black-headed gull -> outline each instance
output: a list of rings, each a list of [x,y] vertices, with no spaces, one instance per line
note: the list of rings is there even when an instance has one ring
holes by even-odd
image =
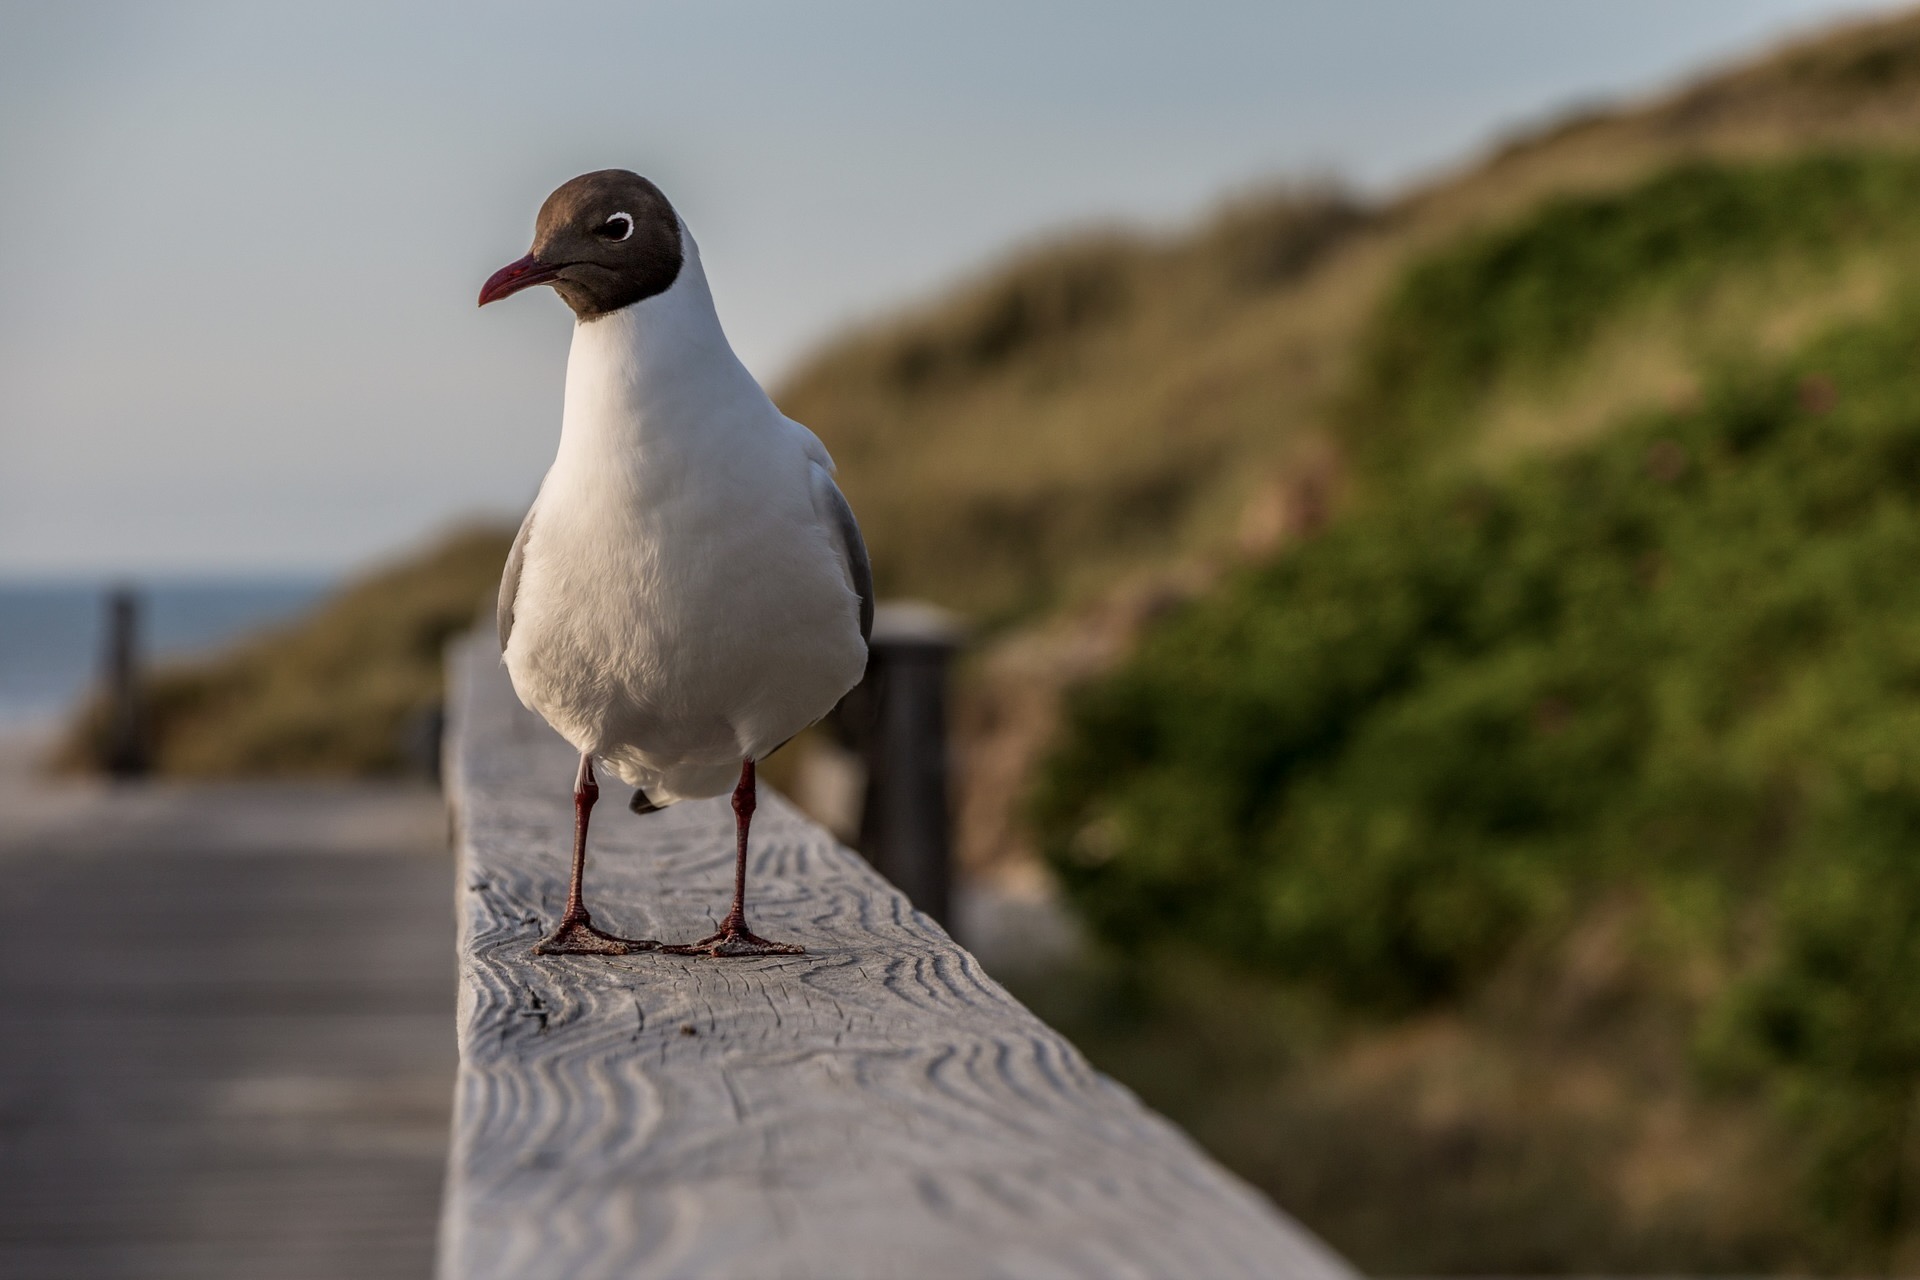
[[[635,173],[609,169],[577,177],[553,191],[538,214],[532,251],[485,282],[481,306],[536,284],[550,284],[576,314],[558,452],[508,554],[499,600],[499,634],[517,696],[579,750],[572,873],[565,916],[535,950],[545,954],[621,954],[642,950],[722,956],[801,952],[752,934],[746,919],[747,848],[755,797],[755,763],[830,710],[864,673],[873,602],[867,553],[825,447],[809,430],[782,415],[734,353],[722,329],[691,233],[659,189]],[[643,813],[680,800],[732,792],[738,847],[732,910],[716,934],[682,946],[614,936],[595,927],[581,897],[589,816],[597,797],[594,760],[636,789],[632,807]]]

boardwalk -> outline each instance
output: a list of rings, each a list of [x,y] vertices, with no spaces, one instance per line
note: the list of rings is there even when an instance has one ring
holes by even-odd
[[[451,872],[438,797],[422,789],[316,786],[91,789],[32,786],[0,759],[0,1278],[187,1277],[274,1280],[430,1275],[453,1066]]]

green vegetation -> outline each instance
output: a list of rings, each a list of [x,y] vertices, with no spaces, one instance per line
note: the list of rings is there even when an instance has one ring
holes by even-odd
[[[1767,1081],[1809,1139],[1806,1260],[1869,1266],[1920,1223],[1910,1190],[1920,1167],[1910,1136],[1920,1032],[1920,676],[1920,308],[1908,305],[1887,319],[1838,331],[1781,369],[1727,373],[1697,410],[1641,419],[1587,450],[1480,479],[1413,485],[1158,624],[1119,672],[1080,691],[1036,804],[1047,853],[1089,920],[1110,939],[1199,949],[1302,985],[1339,1008],[1378,1021],[1470,1001],[1514,966],[1548,966],[1595,909],[1623,910],[1638,999],[1699,1015],[1699,1061],[1725,1079]]]
[[[1559,196],[1519,223],[1481,231],[1416,263],[1389,296],[1362,341],[1358,384],[1345,413],[1360,444],[1385,461],[1430,458],[1470,423],[1501,384],[1548,378],[1590,351],[1606,327],[1623,316],[1696,302],[1728,279],[1779,268],[1785,259],[1832,271],[1848,256],[1875,249],[1883,266],[1887,241],[1913,241],[1920,200],[1920,157],[1871,153],[1817,153],[1769,164],[1689,163],[1633,188],[1597,196]],[[1750,311],[1740,325],[1750,337],[1756,327]]]

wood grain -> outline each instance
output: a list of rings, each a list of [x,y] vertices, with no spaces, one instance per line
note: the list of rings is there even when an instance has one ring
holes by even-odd
[[[573,762],[566,746],[515,702],[490,643],[469,642],[455,654],[448,785],[459,831],[460,1068],[440,1267],[443,1280],[569,1277],[1342,1277],[1344,1264],[1109,1079],[987,977],[974,959],[860,860],[774,795],[762,796],[752,860],[753,924],[765,936],[805,944],[807,956],[739,959],[533,957],[530,948],[563,905]],[[598,922],[621,933],[681,940],[708,933],[726,907],[732,818],[721,799],[634,818],[610,789],[596,815],[586,888]]]

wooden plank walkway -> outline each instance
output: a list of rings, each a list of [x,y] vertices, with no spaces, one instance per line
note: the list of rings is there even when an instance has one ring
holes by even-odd
[[[7,1280],[149,1278],[287,1280],[430,1275],[453,1082],[451,926],[442,805],[431,790],[352,786],[51,787],[14,775],[0,779],[0,1276]]]
[[[460,826],[461,1067],[441,1271],[444,1280],[592,1280],[596,1277],[1044,1278],[1259,1277],[1336,1280],[1352,1275],[1342,1262],[1086,1061],[982,972],[976,961],[856,856],[776,796],[764,792],[754,834],[752,925],[768,937],[805,944],[808,955],[720,960],[664,956],[534,957],[530,948],[561,911],[566,881],[574,759],[563,742],[516,704],[491,643],[470,643],[455,660],[449,792]],[[598,923],[627,935],[689,940],[711,931],[731,889],[732,819],[724,797],[634,818],[609,787],[596,816],[587,885]]]

